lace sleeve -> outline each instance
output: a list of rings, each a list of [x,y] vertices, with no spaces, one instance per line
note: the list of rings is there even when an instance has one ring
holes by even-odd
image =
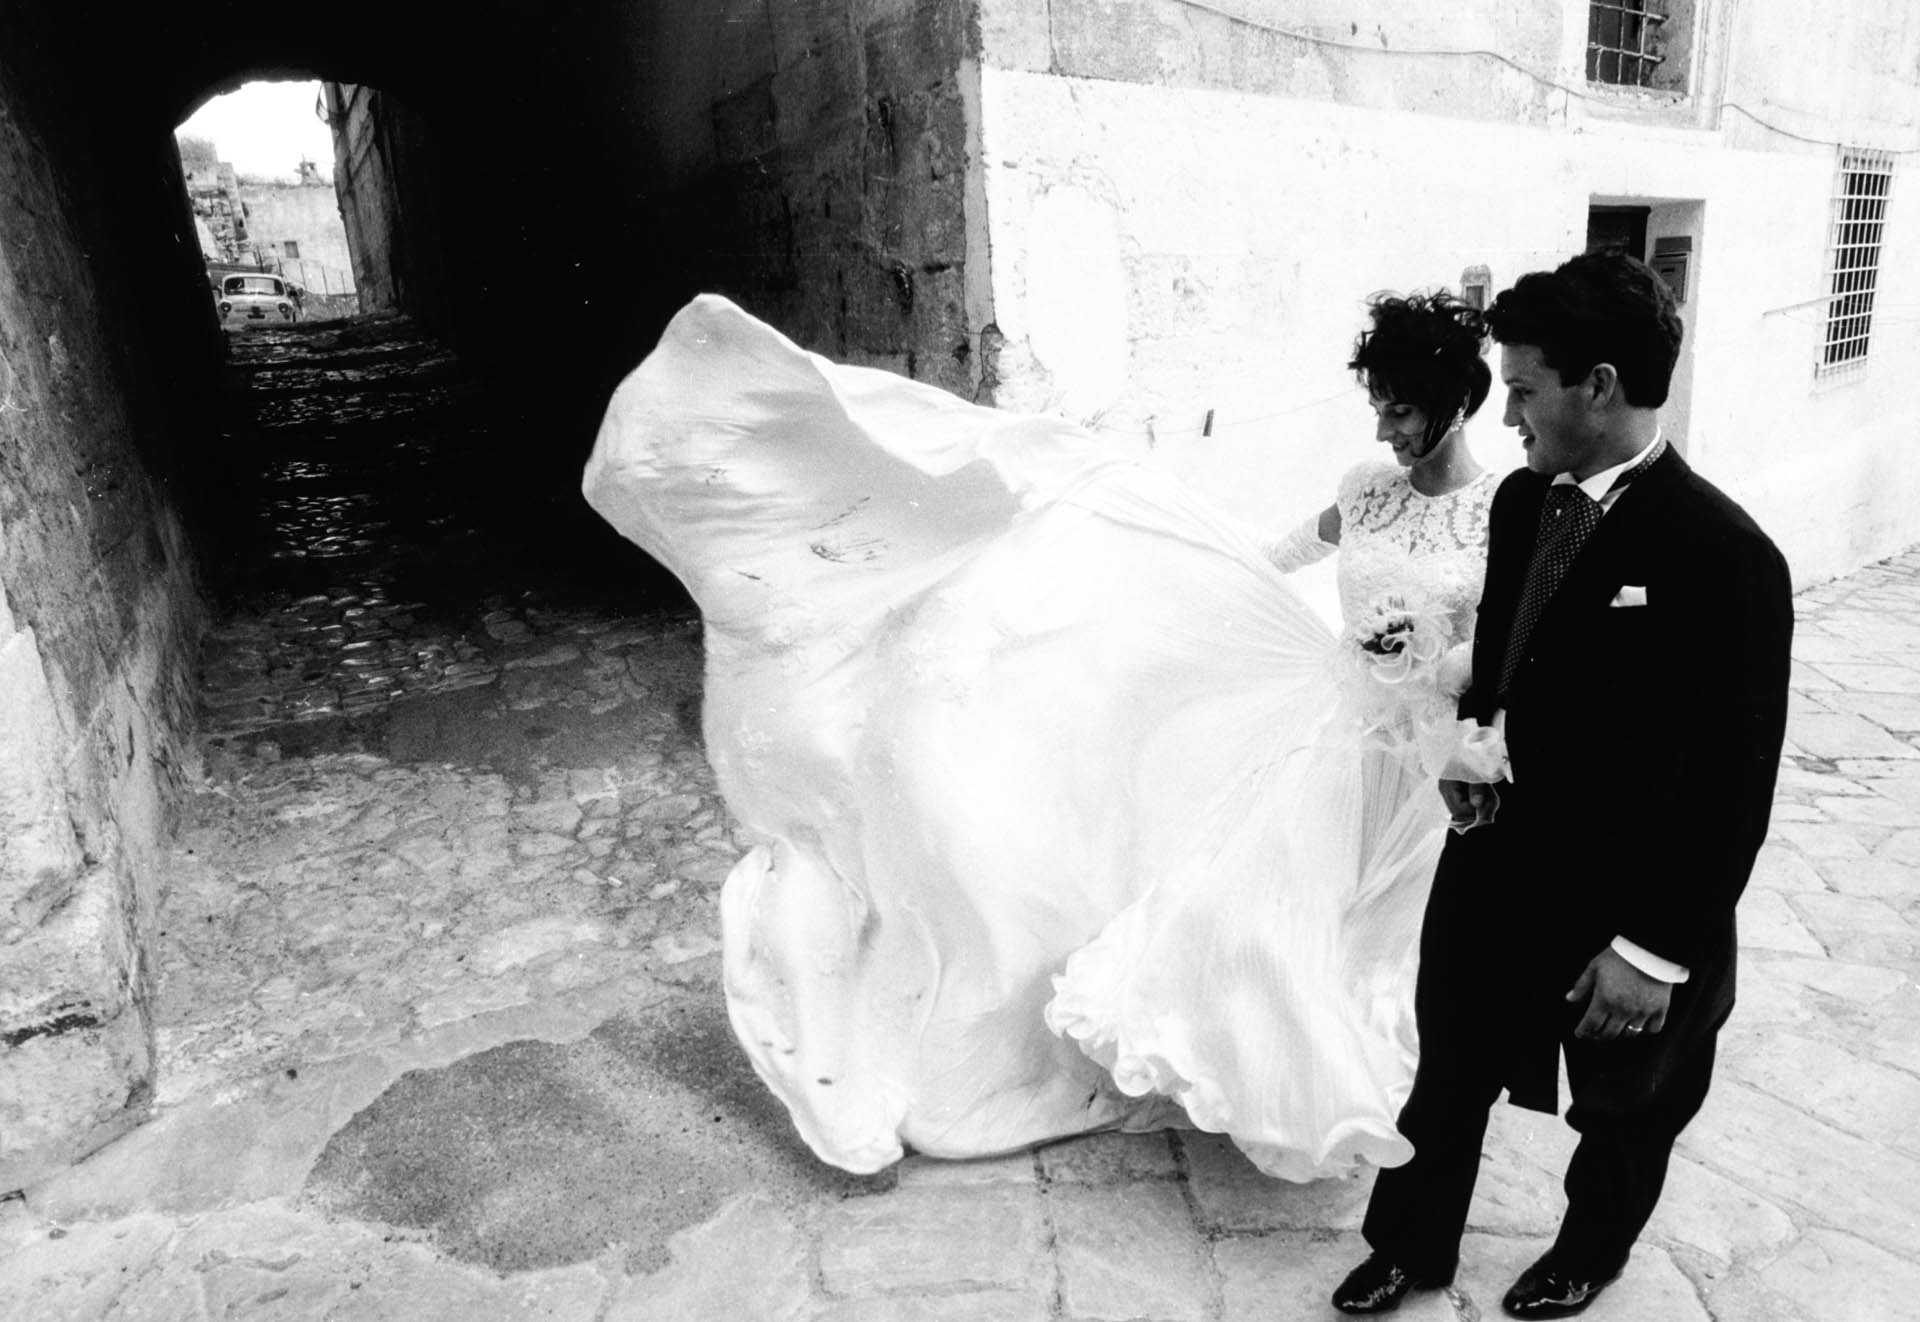
[[[1323,559],[1335,552],[1336,546],[1321,539],[1319,530],[1322,514],[1316,513],[1283,537],[1262,543],[1262,549],[1268,559],[1283,573],[1290,573]]]

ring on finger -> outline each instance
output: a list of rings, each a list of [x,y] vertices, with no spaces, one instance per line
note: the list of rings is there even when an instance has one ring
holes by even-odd
[[[1645,1026],[1637,1024],[1629,1024],[1625,1026],[1625,1031],[1632,1033],[1641,1033]]]

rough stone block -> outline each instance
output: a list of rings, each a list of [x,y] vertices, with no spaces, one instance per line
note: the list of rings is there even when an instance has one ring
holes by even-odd
[[[916,278],[917,295],[911,319],[910,340],[914,352],[913,376],[964,398],[972,398],[977,384],[973,345],[966,318],[964,278],[960,267],[950,267],[936,271],[922,271]]]
[[[1920,868],[1920,829],[1897,830],[1878,845],[1876,852],[1881,859],[1901,864]]]
[[[823,1283],[830,1293],[851,1298],[891,1290],[943,1287],[999,1288],[1020,1291],[1033,1286],[1046,1271],[1041,1249],[1041,1212],[1038,1192],[1028,1188],[988,1185],[971,1187],[920,1187],[847,1201],[823,1216],[820,1233],[820,1264]]]
[[[131,930],[114,872],[94,867],[63,891],[58,908],[4,950],[8,977],[0,988],[0,1039],[16,1046],[37,1037],[105,1023],[134,1003],[138,960]]]
[[[966,259],[965,171],[968,148],[966,109],[956,89],[949,86],[930,92],[913,92],[870,102],[863,156],[865,227],[888,255],[917,270],[955,266]]]
[[[988,1157],[970,1160],[947,1160],[917,1155],[907,1157],[894,1168],[899,1188],[992,1184],[1034,1185],[1037,1181],[1034,1155],[1028,1152],[1019,1152],[998,1157]]]
[[[859,49],[845,33],[816,42],[790,61],[783,62],[773,75],[771,85],[777,141],[788,148],[804,147],[821,156],[851,149],[851,139],[841,142],[842,134],[858,122],[862,91]]]
[[[1871,850],[1863,838],[1863,828],[1851,828],[1835,824],[1829,825],[1782,823],[1772,827],[1772,836],[1793,846],[1810,859],[1843,858],[1865,858]]]
[[[902,377],[911,377],[909,355],[903,352],[891,353],[848,346],[844,361],[850,365],[862,366],[890,372]]]
[[[1877,795],[1836,795],[1817,799],[1814,805],[1837,822],[1894,827],[1905,827],[1913,825],[1917,819],[1914,807]]]
[[[1826,951],[1803,924],[1780,892],[1750,887],[1739,903],[1737,917],[1739,937],[1742,948],[1818,956]]]
[[[907,20],[924,8],[932,8],[935,4],[944,6],[967,5],[970,0],[933,0],[933,5],[924,0],[850,0],[848,7],[851,21],[858,28],[864,29],[877,23]]]
[[[1820,890],[1803,893],[1818,894],[1829,890],[1840,895],[1881,900],[1903,910],[1920,900],[1920,864],[1885,857],[1887,846],[1883,843],[1880,857],[1863,860],[1825,860],[1816,871],[1825,884]]]
[[[771,1198],[751,1193],[729,1203],[708,1222],[676,1234],[668,1244],[674,1260],[668,1268],[626,1284],[605,1317],[607,1322],[639,1322],[670,1318],[680,1322],[736,1322],[747,1317],[771,1322],[794,1322],[803,1317],[811,1283],[807,1247],[801,1232]]]
[[[1177,1169],[1167,1136],[1163,1131],[1143,1134],[1105,1133],[1083,1136],[1040,1148],[1038,1157],[1047,1175],[1054,1183],[1095,1184],[1174,1178]]]
[[[1750,979],[1775,980],[1792,984],[1795,988],[1806,988],[1857,1006],[1870,1006],[1897,992],[1909,982],[1904,974],[1895,969],[1828,959],[1762,957],[1754,960],[1742,960],[1740,1002],[1744,1009]]]
[[[5,1068],[0,1070],[0,1191],[24,1188],[62,1169],[129,1130],[144,1117],[153,1071],[151,1031],[141,1008],[126,1004],[100,1022],[52,1030],[9,1047],[5,1054]]]
[[[1845,690],[1864,693],[1911,695],[1920,694],[1920,672],[1907,665],[1878,664],[1856,660],[1851,662],[1825,661],[1817,663],[1817,668]],[[1909,648],[1920,645],[1920,636],[1910,636]]]
[[[1067,76],[1164,85],[1192,85],[1203,81],[1205,61],[1190,24],[1176,9],[1150,0],[1057,0],[1048,7],[1054,72]]]
[[[1860,655],[1857,644],[1834,635],[1817,625],[1808,625],[1804,620],[1797,623],[1792,646],[1794,660],[1819,664],[1830,661],[1847,663],[1857,661]]]
[[[1895,965],[1913,960],[1920,949],[1920,930],[1903,920],[1896,908],[1880,900],[1847,895],[1813,894],[1792,897],[1789,902],[1831,956],[1860,963]]]
[[[1194,1134],[1180,1137],[1188,1168],[1189,1183],[1201,1215],[1210,1230],[1237,1232],[1289,1229],[1357,1228],[1373,1181],[1368,1173],[1298,1185],[1262,1174],[1224,1135]]]
[[[781,187],[788,168],[769,139],[768,154],[740,162],[716,173],[713,184],[717,200],[707,211],[708,231],[703,240],[709,251],[722,257],[747,287],[767,291],[768,296],[791,287],[797,277],[792,248],[792,220],[788,201]]]
[[[1797,658],[1790,665],[1790,683],[1795,690],[1828,694],[1841,692],[1840,686],[1819,670]]]
[[[1765,1257],[1792,1241],[1799,1232],[1786,1210],[1728,1177],[1678,1155],[1670,1163],[1667,1182],[1650,1226],[1650,1234],[1659,1239],[1693,1248],[1725,1263],[1744,1257]]]
[[[1878,1319],[1912,1316],[1920,1293],[1920,1267],[1912,1259],[1910,1246],[1907,1254],[1898,1255],[1841,1232],[1822,1228],[1808,1231],[1802,1240],[1759,1273],[1767,1286],[1799,1304],[1810,1317]]]
[[[1772,813],[1772,820],[1778,822],[1791,822],[1814,823],[1829,821],[1828,815],[1819,809],[1801,804],[1788,802],[1775,804]]]
[[[1561,1185],[1565,1167],[1578,1138],[1560,1118],[1508,1106],[1496,1106],[1492,1114],[1468,1221],[1470,1229],[1502,1234],[1553,1235],[1565,1203]]]
[[[891,359],[897,356],[903,364],[911,345],[908,319],[915,294],[914,271],[906,262],[869,249],[854,256],[843,269],[846,310],[845,332],[850,360],[872,365],[876,355],[884,355],[888,361],[880,364],[891,368]]]
[[[1113,1186],[1058,1185],[1049,1194],[1065,1312],[1071,1317],[1119,1322],[1144,1316],[1164,1322],[1198,1322],[1211,1315],[1212,1285],[1204,1268],[1204,1245],[1179,1189],[1170,1183],[1135,1183]]]
[[[1842,713],[1822,714],[1808,713],[1789,723],[1787,738],[1810,755],[1824,759],[1879,758],[1920,759],[1920,751],[1861,717]]]
[[[57,1239],[43,1235],[9,1255],[6,1265],[7,1286],[0,1293],[0,1303],[10,1307],[9,1319],[90,1319],[111,1316],[131,1285],[151,1273],[175,1232],[175,1225],[166,1217],[144,1212],[121,1220],[73,1226]],[[172,1317],[194,1317],[193,1312],[172,1313]]]
[[[897,18],[871,16],[865,23],[855,20],[865,35],[866,82],[869,95],[896,94],[932,88],[956,76],[962,61],[977,55],[977,34],[971,20],[973,4],[944,0],[938,4],[915,6],[908,15]]]
[[[773,68],[783,71],[832,42],[846,40],[851,32],[850,17],[846,0],[787,0],[787,3],[767,7],[767,20],[771,28]]]
[[[774,69],[774,32],[767,19],[767,7],[755,0],[714,0],[703,21],[713,38],[712,63],[715,96],[732,94]]]
[[[81,868],[82,860],[67,810],[61,726],[33,631],[25,628],[0,641],[0,692],[7,696],[0,704],[0,755],[0,914],[11,912],[13,921],[22,921],[22,901],[29,912],[25,922],[37,921],[30,911],[46,906],[33,898],[36,891],[50,894]],[[0,922],[0,940],[4,940],[7,924]]]
[[[1045,1292],[1035,1291],[1022,1294],[1000,1291],[991,1291],[937,1296],[907,1295],[827,1303],[819,1312],[808,1314],[809,1322],[1048,1322],[1052,1315]]]
[[[1778,847],[1769,847],[1762,850],[1757,859],[1750,879],[1749,893],[1754,889],[1793,893],[1817,892],[1827,888],[1822,876],[1806,859],[1790,850]]]
[[[1047,6],[1035,6],[1023,0],[979,0],[980,56],[982,63],[996,68],[1048,72],[1053,64],[1051,22]]]
[[[711,112],[716,155],[722,165],[733,165],[757,160],[776,147],[775,104],[771,77],[763,77],[714,102]]]
[[[1825,694],[1825,701],[1836,710],[1853,714],[1895,733],[1920,733],[1920,694],[1908,692],[1900,693],[1851,692]]]
[[[1810,1116],[1802,1110],[1731,1078],[1722,1078],[1709,1096],[1704,1109],[1680,1138],[1679,1152],[1785,1207],[1803,1208],[1829,1224],[1846,1225],[1890,1252],[1910,1251],[1913,1227],[1920,1224],[1920,1158],[1875,1145]]]

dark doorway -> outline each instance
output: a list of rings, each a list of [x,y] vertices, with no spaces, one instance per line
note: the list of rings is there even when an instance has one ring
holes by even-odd
[[[1625,205],[1591,205],[1589,209],[1585,251],[1618,247],[1637,259],[1645,260],[1650,207]]]

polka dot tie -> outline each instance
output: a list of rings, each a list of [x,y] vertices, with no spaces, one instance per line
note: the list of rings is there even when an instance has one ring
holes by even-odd
[[[1498,699],[1503,705],[1522,662],[1534,627],[1584,546],[1602,520],[1603,507],[1576,484],[1562,483],[1547,487],[1539,528],[1501,667]],[[1608,490],[1617,490],[1645,472],[1666,448],[1663,444],[1657,446],[1640,462],[1617,478]]]

